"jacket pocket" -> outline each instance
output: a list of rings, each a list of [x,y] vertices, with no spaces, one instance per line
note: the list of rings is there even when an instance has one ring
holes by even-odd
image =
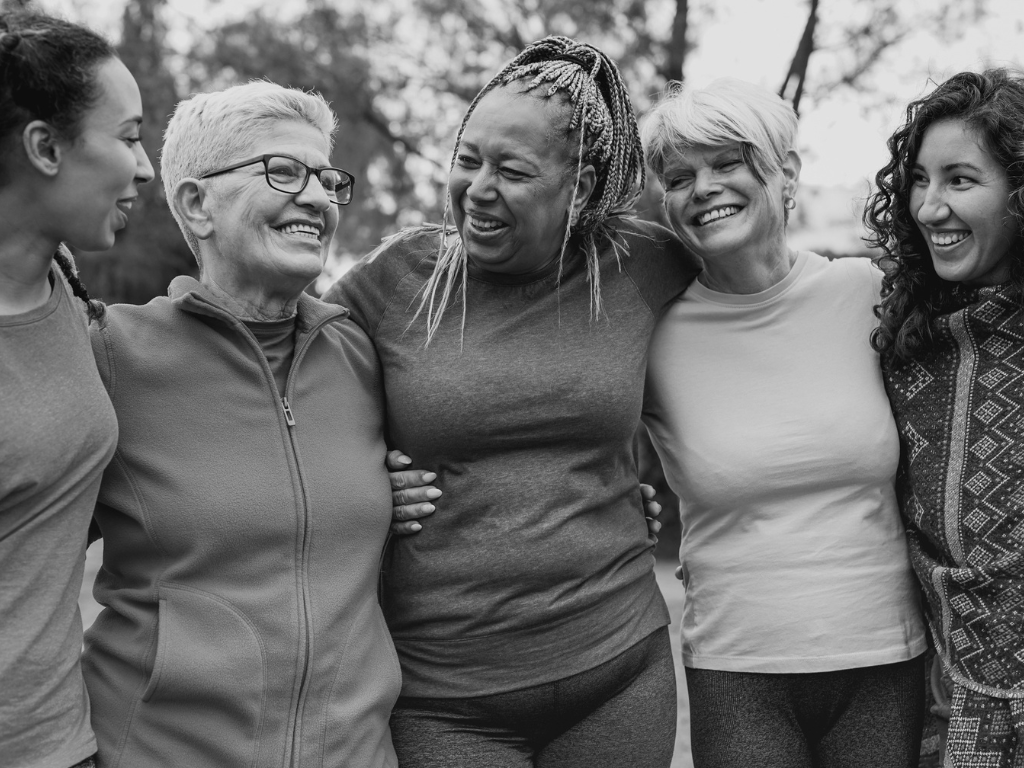
[[[255,762],[266,698],[266,656],[257,631],[243,614],[218,596],[190,588],[161,585],[158,609],[157,647],[153,669],[132,725],[133,734],[150,749],[163,745],[155,751],[177,764],[197,766],[230,765],[251,765]]]

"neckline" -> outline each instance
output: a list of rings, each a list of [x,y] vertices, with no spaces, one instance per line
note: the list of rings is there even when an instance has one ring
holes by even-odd
[[[809,252],[803,251],[798,251],[793,264],[787,275],[780,281],[763,291],[752,294],[736,294],[716,291],[695,280],[683,296],[697,298],[707,302],[726,306],[743,307],[752,307],[771,302],[788,291],[797,281],[809,259]]]
[[[498,273],[475,267],[471,261],[468,262],[467,267],[469,278],[476,281],[497,285],[514,286],[521,286],[545,281],[558,273],[560,263],[561,261],[563,277],[568,275],[575,261],[575,254],[568,249],[561,259],[557,258],[538,270],[523,274]]]
[[[10,327],[30,324],[45,318],[54,312],[60,304],[62,295],[65,291],[61,275],[58,274],[55,266],[51,265],[48,276],[51,287],[50,295],[45,303],[26,312],[10,315],[0,315],[0,326]]]

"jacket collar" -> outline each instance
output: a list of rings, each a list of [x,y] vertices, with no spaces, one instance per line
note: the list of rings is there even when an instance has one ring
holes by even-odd
[[[232,325],[244,322],[223,307],[209,290],[192,276],[178,276],[172,280],[168,288],[168,295],[175,307],[189,313],[210,316]],[[307,332],[332,320],[344,318],[349,315],[349,310],[341,306],[325,303],[303,292],[299,297],[297,308],[297,322],[299,331]]]

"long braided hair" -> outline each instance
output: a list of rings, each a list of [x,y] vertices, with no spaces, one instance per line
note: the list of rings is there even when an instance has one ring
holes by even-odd
[[[981,73],[963,72],[952,76],[927,96],[908,104],[905,123],[887,140],[891,159],[876,175],[877,191],[868,198],[863,219],[871,234],[867,241],[884,253],[879,262],[884,272],[881,304],[874,309],[881,323],[871,336],[872,345],[885,359],[905,362],[930,349],[934,343],[932,321],[937,315],[953,310],[962,287],[937,276],[928,248],[909,207],[914,165],[927,128],[941,120],[962,120],[979,135],[982,145],[1006,171],[1011,190],[1006,211],[1015,218],[1019,232],[1024,235],[1024,74],[1003,69],[991,69]],[[1024,292],[1024,253],[1018,250],[1011,265],[1010,281]]]
[[[105,39],[84,27],[36,12],[15,11],[0,13],[0,185],[9,183],[5,159],[19,148],[22,129],[33,120],[45,120],[63,139],[72,140],[77,136],[83,115],[98,101],[100,95],[95,77],[97,67],[117,54]],[[76,296],[85,302],[89,316],[95,319],[102,315],[104,305],[91,299],[75,268],[70,254],[62,245],[54,255],[54,260],[66,278]]]
[[[587,163],[595,167],[597,184],[578,218],[568,216],[559,257],[559,281],[566,249],[571,244],[585,255],[591,291],[591,315],[596,318],[601,312],[599,252],[610,245],[619,258],[621,247],[608,220],[626,214],[642,191],[646,176],[638,128],[626,87],[614,62],[596,47],[561,36],[550,36],[530,45],[503,67],[474,98],[459,128],[450,168],[454,169],[466,124],[483,97],[492,90],[522,82],[522,92],[543,99],[560,94],[570,105],[566,135],[579,137],[576,156],[568,159],[577,165],[572,199],[576,200],[581,170]],[[455,231],[442,223],[437,265],[425,285],[416,317],[425,310],[427,323],[426,345],[430,343],[457,286],[462,298],[462,328],[466,318],[467,254]],[[447,222],[452,203],[448,195],[442,221]]]

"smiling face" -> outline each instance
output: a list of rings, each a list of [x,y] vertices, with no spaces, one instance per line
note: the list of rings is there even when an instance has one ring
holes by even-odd
[[[724,258],[765,251],[769,244],[784,243],[785,216],[784,197],[795,192],[796,170],[787,167],[773,174],[762,184],[745,161],[739,144],[719,146],[697,146],[675,154],[666,164],[660,178],[665,190],[663,202],[672,229],[701,258],[712,263]]]
[[[283,193],[270,187],[266,180],[264,164],[258,162],[200,182],[207,191],[207,205],[212,221],[212,233],[203,243],[204,272],[208,267],[223,286],[252,288],[271,294],[298,294],[320,274],[339,220],[338,207],[332,203],[316,177],[311,175],[304,189],[296,194]],[[330,166],[328,141],[317,128],[301,120],[280,121],[262,134],[259,140],[241,150],[238,157],[229,159],[226,164],[265,154],[278,154],[291,156],[314,168]]]
[[[937,274],[944,280],[979,285],[995,285],[1008,280],[1013,259],[1019,257],[1021,245],[1019,226],[1008,208],[1008,198],[1012,190],[1005,170],[982,145],[979,135],[960,120],[945,120],[932,124],[924,134],[913,170],[913,184],[910,194],[910,211],[926,242]]]
[[[112,57],[98,66],[94,75],[100,98],[82,117],[77,137],[63,144],[59,171],[55,179],[54,210],[60,213],[58,238],[84,250],[107,250],[114,244],[115,233],[126,226],[129,212],[138,195],[139,184],[152,180],[155,174],[139,139],[142,111],[140,92],[134,79],[121,60]]]
[[[497,88],[483,97],[466,124],[449,181],[449,191],[456,223],[469,260],[475,266],[495,273],[526,274],[544,267],[559,256],[574,188],[575,165],[570,166],[571,150],[562,129],[566,119],[561,103],[516,92],[507,88]],[[577,198],[577,211],[586,202]],[[588,165],[584,173],[594,173]]]

